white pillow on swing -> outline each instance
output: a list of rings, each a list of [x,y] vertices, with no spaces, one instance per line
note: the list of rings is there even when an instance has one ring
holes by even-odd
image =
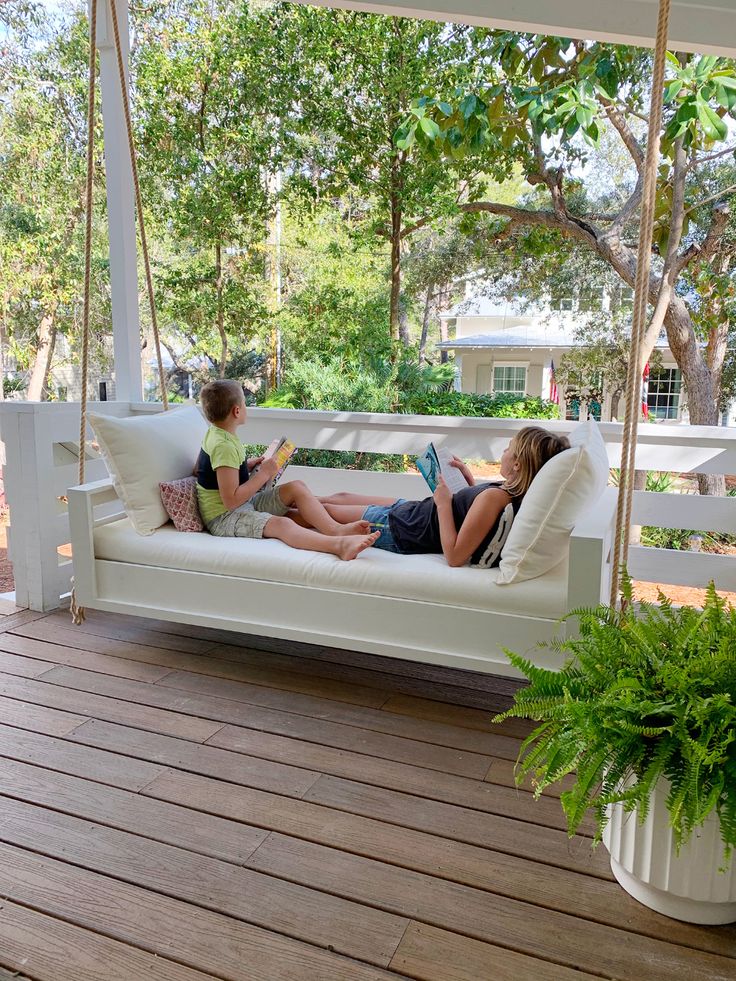
[[[135,530],[142,535],[149,535],[169,521],[169,517],[162,503],[159,484],[191,475],[208,424],[197,406],[188,406],[159,413],[125,418],[94,414],[87,416],[116,491]]]
[[[570,534],[582,513],[599,499],[608,482],[609,464],[606,447],[597,424],[593,419],[575,426],[570,435],[571,446],[548,461],[535,477],[522,502],[502,552],[497,583],[509,584],[539,577],[554,568],[567,554]]]

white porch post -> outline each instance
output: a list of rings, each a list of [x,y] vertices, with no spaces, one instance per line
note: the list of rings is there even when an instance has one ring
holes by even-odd
[[[129,36],[127,0],[98,0],[98,44],[100,64],[101,101],[103,115],[112,310],[116,401],[139,401],[143,399],[137,268],[137,252],[134,193],[119,77],[110,13],[110,4],[115,2],[127,79]]]

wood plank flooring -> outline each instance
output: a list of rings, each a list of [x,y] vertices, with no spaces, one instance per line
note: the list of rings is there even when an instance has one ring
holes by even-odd
[[[591,850],[591,824],[570,841],[555,793],[538,799],[513,784],[513,763],[528,726],[518,720],[494,727],[490,717],[509,698],[510,682],[488,678],[481,683],[445,669],[427,669],[419,681],[406,664],[361,655],[348,659],[319,647],[290,652],[227,633],[95,613],[76,629],[64,612],[44,616],[20,612],[0,617],[0,979],[19,977],[32,981],[368,981],[410,978],[425,981],[673,981],[735,981],[736,927],[707,928],[675,923],[640,906],[614,883],[604,849]]]

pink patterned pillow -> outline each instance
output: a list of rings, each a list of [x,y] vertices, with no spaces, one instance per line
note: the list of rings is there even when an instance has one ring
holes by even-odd
[[[204,526],[199,512],[197,496],[197,479],[193,476],[176,480],[159,483],[163,506],[178,531],[191,532],[204,532]]]

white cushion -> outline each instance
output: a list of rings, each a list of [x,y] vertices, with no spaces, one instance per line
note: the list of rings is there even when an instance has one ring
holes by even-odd
[[[92,415],[88,417],[115,488],[135,530],[141,535],[150,535],[170,520],[161,501],[159,484],[191,475],[208,424],[196,405],[155,414],[121,419],[104,415]]]
[[[177,531],[170,525],[162,528],[152,537],[143,538],[135,533],[126,518],[96,527],[94,534],[96,559],[241,578],[246,592],[249,580],[276,582],[309,586],[335,591],[335,603],[341,603],[340,594],[366,594],[423,601],[448,608],[448,615],[456,608],[488,611],[556,620],[567,612],[567,564],[565,560],[534,582],[522,583],[512,589],[499,588],[496,582],[499,569],[450,568],[441,555],[399,555],[376,549],[367,551],[353,561],[344,562],[331,555],[291,548],[280,541],[217,537],[207,534]],[[457,630],[463,632],[461,617],[457,622]]]
[[[578,425],[570,435],[571,448],[560,453],[547,462],[534,479],[522,502],[503,550],[500,565],[499,584],[516,583],[542,575],[555,566],[568,554],[570,533],[582,513],[599,499],[608,481],[609,463],[605,445],[596,422],[590,420]]]

